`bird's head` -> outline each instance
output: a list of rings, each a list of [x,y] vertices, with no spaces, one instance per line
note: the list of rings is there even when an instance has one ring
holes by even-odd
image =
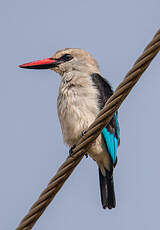
[[[73,71],[87,72],[90,74],[94,73],[94,72],[98,73],[100,72],[98,63],[97,62],[89,53],[81,49],[77,48],[66,48],[68,49],[61,50],[56,52],[51,58],[47,58],[42,60],[35,61],[20,65],[19,67],[23,68],[34,69],[50,69],[58,72],[62,77],[65,73]]]

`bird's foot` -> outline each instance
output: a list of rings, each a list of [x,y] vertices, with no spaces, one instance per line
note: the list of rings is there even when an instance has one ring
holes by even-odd
[[[88,132],[85,130],[83,130],[81,134],[82,137],[86,135],[85,134]]]
[[[74,154],[73,153],[74,148],[75,150],[76,144],[75,144],[70,148],[69,153],[69,157],[73,157]],[[83,130],[81,134],[81,136],[83,136],[88,132],[85,130]],[[87,153],[85,154],[86,158],[88,158],[88,154]]]
[[[73,153],[74,148],[75,150],[76,144],[75,144],[70,148],[69,153],[69,157],[73,157],[74,154]]]

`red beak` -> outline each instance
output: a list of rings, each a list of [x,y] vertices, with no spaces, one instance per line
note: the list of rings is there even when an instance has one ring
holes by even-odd
[[[18,66],[21,68],[36,69],[49,69],[57,66],[58,63],[57,60],[56,60],[52,58],[45,58],[47,59],[39,60],[27,63],[20,65]]]

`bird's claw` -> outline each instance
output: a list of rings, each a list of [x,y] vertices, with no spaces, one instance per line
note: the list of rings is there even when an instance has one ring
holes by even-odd
[[[85,131],[84,129],[81,134],[82,138],[87,132],[86,129]]]
[[[75,144],[70,148],[69,153],[69,157],[73,157],[74,154],[73,153],[74,148],[75,150],[76,144]],[[83,130],[81,134],[81,136],[83,136],[88,132],[85,130]],[[85,154],[86,158],[88,158],[88,154],[87,153]]]
[[[76,144],[75,144],[70,148],[69,153],[69,157],[73,157],[74,154],[73,153],[74,148],[75,150]]]

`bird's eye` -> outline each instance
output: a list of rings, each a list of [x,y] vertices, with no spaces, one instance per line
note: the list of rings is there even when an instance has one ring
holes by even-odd
[[[73,59],[72,55],[68,54],[64,54],[66,55],[63,55],[60,59],[64,61],[71,61],[69,60]]]

